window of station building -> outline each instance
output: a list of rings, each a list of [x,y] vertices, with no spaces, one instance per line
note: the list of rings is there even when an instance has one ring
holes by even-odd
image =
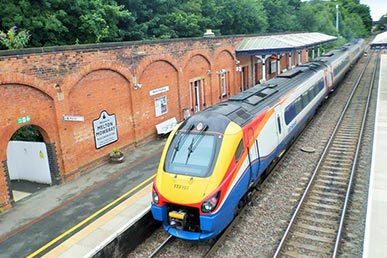
[[[220,79],[221,95],[222,97],[226,97],[227,95],[227,85],[226,76],[226,72],[220,74]]]
[[[167,96],[164,96],[154,99],[155,107],[155,116],[157,117],[166,114],[168,112],[167,103]]]
[[[277,60],[270,60],[270,69],[269,73],[272,74],[277,72]]]

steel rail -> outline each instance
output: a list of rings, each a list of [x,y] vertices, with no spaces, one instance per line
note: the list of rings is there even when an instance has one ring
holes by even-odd
[[[326,156],[328,151],[342,121],[346,113],[354,95],[366,70],[371,59],[371,54],[359,75],[357,80],[354,85],[354,87],[339,118],[331,135],[315,168],[304,192],[289,223],[281,240],[273,256],[273,258],[279,257],[279,255],[292,228],[302,206],[309,192],[321,165]]]
[[[161,249],[162,251],[162,247],[163,249],[167,243],[175,239],[176,238],[172,235],[169,235],[166,240],[165,240],[157,247],[155,251],[151,252],[153,253],[149,255],[148,258],[152,258],[155,257],[155,256]]]
[[[351,168],[350,177],[346,193],[345,200],[343,206],[343,210],[340,219],[339,228],[336,237],[334,249],[332,257],[335,258],[337,257],[339,247],[345,218],[347,208],[350,197],[350,193],[352,189],[353,179],[361,146],[363,136],[363,132],[365,127],[367,115],[371,99],[371,95],[376,75],[377,66],[376,64],[373,72],[372,77],[369,89],[366,103],[365,110],[363,114],[361,128],[359,134],[359,139],[357,143],[356,150],[353,163]],[[375,62],[377,64],[380,59],[380,55]],[[371,55],[372,56],[374,52],[372,52]]]

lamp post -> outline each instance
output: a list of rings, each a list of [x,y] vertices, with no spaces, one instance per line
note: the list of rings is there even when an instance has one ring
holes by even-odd
[[[338,33],[339,29],[339,6],[340,5],[336,4],[336,30]]]

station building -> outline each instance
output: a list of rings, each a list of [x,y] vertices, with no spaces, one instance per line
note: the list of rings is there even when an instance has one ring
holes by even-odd
[[[65,182],[77,177],[89,168],[107,161],[110,153],[114,147],[123,151],[145,143],[161,134],[168,133],[176,122],[180,122],[186,117],[224,100],[259,83],[263,83],[276,75],[308,61],[322,45],[334,41],[336,37],[318,33],[304,33],[279,35],[231,36],[214,37],[210,30],[201,38],[138,42],[127,42],[36,48],[0,51],[0,105],[1,109],[0,124],[0,158],[2,165],[0,169],[0,209],[8,209],[18,199],[12,185],[13,181],[24,180],[51,185]],[[40,133],[44,142],[36,143],[11,141],[12,136],[23,126],[34,126]]]

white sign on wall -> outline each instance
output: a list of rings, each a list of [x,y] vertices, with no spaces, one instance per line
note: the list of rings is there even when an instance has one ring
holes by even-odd
[[[117,130],[116,119],[115,114],[109,115],[106,111],[102,111],[99,118],[93,121],[93,125],[94,135],[96,147],[98,149],[114,142],[118,140],[118,135]]]
[[[169,86],[165,86],[160,88],[154,89],[149,91],[149,95],[152,96],[162,93],[169,91]]]
[[[84,121],[84,117],[82,116],[75,116],[67,115],[63,115],[63,121],[69,121],[82,122]]]

